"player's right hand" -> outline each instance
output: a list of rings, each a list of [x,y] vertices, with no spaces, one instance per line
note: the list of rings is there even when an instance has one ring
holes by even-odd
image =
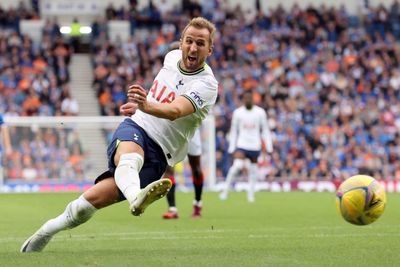
[[[137,84],[132,84],[134,85],[129,86],[128,92],[127,94],[129,103],[130,102],[135,103],[137,104],[139,109],[145,112],[146,112],[148,102],[147,101],[147,94],[144,88]]]
[[[141,104],[145,104],[147,95],[145,89],[143,89],[140,85],[134,84],[132,85],[130,85],[128,91],[127,95],[128,97],[128,101],[131,102]]]
[[[139,106],[135,103],[128,102],[120,106],[119,110],[120,114],[124,115],[125,116],[132,116],[136,111],[138,107]]]

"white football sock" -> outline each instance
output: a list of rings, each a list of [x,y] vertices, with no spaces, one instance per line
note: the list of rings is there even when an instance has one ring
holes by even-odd
[[[142,168],[144,159],[140,154],[136,153],[129,153],[127,154],[122,154],[115,172],[115,181],[118,187],[122,192],[127,200],[132,205],[137,196],[141,189],[140,186],[140,182],[139,173]]]
[[[43,234],[48,235],[53,235],[57,233],[62,230],[73,228],[89,220],[97,210],[94,206],[90,203],[81,195],[79,198],[69,203],[63,213],[57,217],[48,221],[42,226],[40,230]]]
[[[177,207],[174,206],[170,206],[172,207],[169,207],[168,211],[173,212],[178,212],[178,211]]]
[[[222,192],[221,195],[222,198],[226,198],[228,194],[229,188],[231,184],[236,178],[236,177],[240,171],[243,167],[244,161],[241,159],[235,159],[233,163],[228,172],[224,187]]]
[[[194,200],[193,203],[193,205],[200,207],[202,207],[202,201],[200,200],[201,201]]]
[[[250,202],[254,202],[255,200],[255,184],[257,180],[258,176],[258,167],[257,163],[251,163],[249,167],[249,184],[248,197],[248,201]]]

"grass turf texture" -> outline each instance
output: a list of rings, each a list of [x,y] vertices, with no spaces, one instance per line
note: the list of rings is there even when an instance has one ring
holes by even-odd
[[[68,202],[79,195],[73,194],[30,194],[0,195],[0,266],[229,266],[396,266],[400,261],[400,194],[389,194],[387,210],[378,221],[368,226],[354,226],[347,223],[337,213],[335,205],[335,193],[257,193],[255,203],[247,203],[245,193],[232,193],[227,201],[220,201],[216,193],[205,193],[204,198],[203,218],[196,220],[190,218],[192,198],[192,193],[178,193],[177,198],[180,214],[180,219],[172,221],[161,220],[161,215],[166,209],[166,202],[164,198],[148,208],[142,217],[131,217],[126,201],[100,211],[87,223],[75,229],[61,232],[52,240],[42,253],[28,254],[19,253],[20,246],[44,221],[60,213]]]

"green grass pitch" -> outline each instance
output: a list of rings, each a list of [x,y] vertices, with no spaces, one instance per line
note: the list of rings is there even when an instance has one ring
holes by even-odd
[[[386,210],[382,217],[372,225],[359,227],[348,224],[338,215],[335,205],[335,193],[273,193],[264,192],[256,194],[256,203],[247,203],[245,193],[232,193],[227,201],[220,201],[216,193],[205,193],[204,198],[203,218],[196,220],[190,219],[192,193],[177,193],[177,199],[181,218],[173,221],[163,221],[160,216],[166,209],[166,202],[164,198],[148,208],[141,218],[130,216],[127,203],[121,203],[100,211],[87,223],[75,229],[59,233],[49,244],[42,253],[28,254],[19,253],[19,249],[24,240],[29,236],[46,220],[59,214],[68,202],[78,196],[77,194],[0,194],[0,266],[202,266],[398,266],[400,259],[400,194],[389,194]]]

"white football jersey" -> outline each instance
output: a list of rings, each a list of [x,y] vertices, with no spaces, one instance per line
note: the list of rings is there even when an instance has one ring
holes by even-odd
[[[191,72],[187,72],[181,69],[179,65],[182,55],[182,50],[172,50],[165,57],[163,67],[155,78],[152,86],[147,95],[147,101],[151,102],[168,103],[172,102],[177,96],[184,96],[191,102],[195,109],[195,112],[187,116],[172,121],[156,117],[145,113],[139,110],[130,118],[143,128],[146,132],[163,150],[169,165],[173,166],[184,159],[188,150],[188,143],[203,120],[207,115],[209,111],[216,101],[218,84],[210,67],[206,64],[198,70]]]
[[[229,153],[233,153],[237,147],[238,148],[253,151],[260,151],[262,146],[261,140],[264,140],[266,147],[267,152],[271,153],[273,150],[272,138],[270,130],[267,123],[267,116],[265,110],[255,105],[249,110],[244,106],[243,106],[236,109],[233,114],[230,133],[230,139],[228,151]]]

